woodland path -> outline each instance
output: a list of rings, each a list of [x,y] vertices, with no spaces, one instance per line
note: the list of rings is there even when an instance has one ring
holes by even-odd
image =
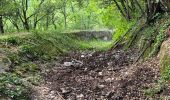
[[[159,78],[159,62],[158,58],[154,58],[142,63],[137,63],[133,64],[133,61],[137,58],[138,54],[137,55],[137,50],[133,49],[134,50],[125,51],[118,49],[114,50],[110,50],[101,52],[95,51],[72,52],[64,55],[56,60],[51,69],[47,70],[44,75],[45,81],[40,86],[36,87],[36,92],[33,97],[33,100],[139,100],[143,100],[147,98],[144,94],[144,90],[145,90],[155,85],[155,83]]]

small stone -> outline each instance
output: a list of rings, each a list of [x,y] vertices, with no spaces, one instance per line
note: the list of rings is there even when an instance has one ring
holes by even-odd
[[[101,76],[104,74],[101,72],[98,73],[100,77]]]
[[[50,94],[55,94],[55,92],[53,91],[51,91]]]
[[[78,95],[76,97],[77,100],[84,100],[84,95],[82,94]]]
[[[105,88],[105,85],[98,85],[98,88],[101,89]]]
[[[89,57],[92,57],[92,54],[88,54]]]
[[[67,67],[72,66],[74,64],[71,62],[64,62],[64,64],[63,65]]]
[[[72,92],[68,89],[64,88],[60,88],[60,90],[61,90],[63,94],[68,94],[66,93]]]
[[[105,79],[106,82],[112,82],[112,79],[110,78]]]
[[[84,58],[86,56],[82,55],[81,54],[81,58]]]
[[[84,68],[84,71],[87,71],[88,68]]]

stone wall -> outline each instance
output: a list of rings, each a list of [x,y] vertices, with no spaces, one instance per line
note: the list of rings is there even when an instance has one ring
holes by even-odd
[[[69,33],[73,34],[81,39],[88,40],[94,39],[108,41],[112,40],[112,39],[113,33],[112,35],[113,31],[109,30],[99,31],[95,31],[91,30],[93,31],[83,30],[81,31],[71,32]]]

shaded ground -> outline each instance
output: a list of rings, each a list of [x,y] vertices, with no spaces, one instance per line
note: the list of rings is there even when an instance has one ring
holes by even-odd
[[[151,59],[143,63],[132,64],[138,55],[136,49],[133,50],[126,51],[120,50],[110,50],[106,52],[97,52],[93,51],[75,52],[69,53],[58,59],[56,63],[52,67],[52,69],[46,71],[45,78],[45,82],[41,87],[36,87],[37,93],[34,97],[34,99],[41,100],[79,100],[116,100],[145,99],[147,98],[143,91],[153,86],[159,77],[159,62],[157,58]]]

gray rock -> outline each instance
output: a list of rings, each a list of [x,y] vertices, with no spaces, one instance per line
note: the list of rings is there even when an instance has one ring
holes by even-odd
[[[83,94],[79,94],[81,95],[77,95],[76,98],[78,100],[84,100],[85,99]]]
[[[67,67],[74,65],[73,64],[73,62],[64,62],[64,64],[63,65]]]

